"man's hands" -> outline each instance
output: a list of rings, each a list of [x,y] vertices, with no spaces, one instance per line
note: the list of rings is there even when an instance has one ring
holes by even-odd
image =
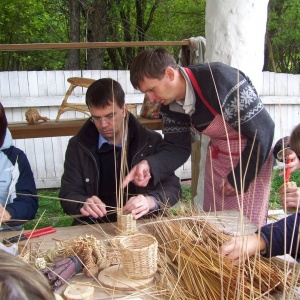
[[[225,243],[220,247],[219,252],[222,256],[225,256],[232,260],[234,264],[238,264],[244,261],[256,253],[256,252],[264,250],[266,246],[266,242],[262,236],[256,233],[251,235],[245,236],[232,237],[230,240]]]
[[[137,186],[145,187],[148,183],[151,178],[150,169],[150,167],[147,160],[142,160],[141,162],[134,166],[127,176],[124,179],[124,180],[122,185],[124,189],[131,181]]]
[[[149,212],[151,210],[155,209],[156,205],[156,202],[154,198],[150,196],[145,196],[141,194],[130,198],[126,204],[123,208],[123,213],[131,213],[134,215],[134,219],[138,219]],[[107,213],[106,209],[106,205],[96,196],[92,196],[92,197],[87,199],[80,211],[84,216],[90,216],[96,218],[100,218],[106,215]]]
[[[154,209],[156,205],[156,202],[153,197],[150,196],[138,195],[134,197],[131,197],[123,208],[123,212],[126,213],[131,213],[134,215],[134,219],[138,219],[149,212],[149,211]]]
[[[4,209],[4,208],[0,203],[0,218],[1,222],[5,222],[10,220],[11,218],[11,216],[8,211]]]
[[[285,166],[285,168],[290,168],[290,173],[295,172],[295,171],[300,169],[300,161],[298,157],[294,151],[290,149],[287,149],[285,152],[285,157],[284,161],[287,162],[289,159],[290,161],[290,163],[286,163]],[[283,176],[284,174],[284,172],[282,172],[278,175]]]
[[[280,191],[280,201],[282,205],[282,207],[287,208],[297,208],[297,206],[300,210],[300,188],[296,187],[293,187],[289,188],[285,188],[287,189],[281,188]],[[285,192],[286,190],[286,194]]]
[[[233,187],[232,187],[227,178],[223,178],[222,182],[219,186],[221,193],[223,190],[224,195],[226,196],[230,196],[237,195],[237,192],[235,188]]]
[[[96,218],[103,217],[107,213],[106,209],[106,205],[96,196],[92,196],[92,197],[87,199],[83,206],[80,210],[81,214],[82,214],[85,216],[90,216]]]

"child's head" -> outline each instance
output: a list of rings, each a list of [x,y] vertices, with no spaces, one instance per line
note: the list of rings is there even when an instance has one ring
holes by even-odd
[[[19,258],[10,254],[0,250],[0,300],[46,300],[55,300],[55,296],[51,290],[49,283],[42,273],[27,263],[23,261]]]
[[[289,139],[289,143],[291,150],[292,150],[297,154],[295,155],[300,156],[300,124],[298,124],[292,131],[290,136]]]

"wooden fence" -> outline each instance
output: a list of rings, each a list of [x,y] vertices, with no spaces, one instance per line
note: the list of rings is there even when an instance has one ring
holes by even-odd
[[[129,71],[122,71],[94,70],[92,71],[26,71],[0,72],[0,98],[2,103],[6,110],[7,117],[9,122],[25,121],[25,112],[28,108],[33,107],[37,109],[42,116],[46,116],[55,121],[60,105],[69,86],[66,78],[73,77],[82,77],[98,79],[99,78],[110,77],[120,82],[126,94],[126,103],[138,103],[138,114],[143,100],[143,95],[139,92],[133,89],[129,79]],[[269,72],[263,72],[263,84],[260,93],[263,103],[276,124],[274,142],[281,137],[289,134],[292,128],[299,123],[300,104],[300,75],[284,74],[277,74]],[[63,172],[63,166],[65,151],[70,137],[49,137],[47,138],[25,139],[14,140],[14,144],[26,152],[32,167],[38,188],[60,187],[60,179]],[[86,88],[76,88],[69,99],[70,102],[79,103],[84,103]],[[190,160],[175,172],[182,179],[187,179],[191,178],[191,165]],[[82,118],[86,116],[81,113],[71,111],[63,114],[60,119]]]

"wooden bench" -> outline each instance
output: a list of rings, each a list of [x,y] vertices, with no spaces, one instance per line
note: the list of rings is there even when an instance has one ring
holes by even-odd
[[[52,120],[45,122],[40,121],[32,125],[25,122],[9,122],[8,125],[9,129],[11,132],[13,139],[21,139],[38,138],[49,137],[70,136],[75,135],[87,120],[87,118],[82,119],[73,119],[61,120],[58,122]],[[138,119],[141,124],[146,127],[153,130],[162,130],[162,119],[147,119],[140,117]]]

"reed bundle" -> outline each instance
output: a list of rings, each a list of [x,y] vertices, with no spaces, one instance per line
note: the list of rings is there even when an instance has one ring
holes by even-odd
[[[232,261],[219,255],[218,250],[222,243],[229,239],[230,235],[221,231],[205,217],[193,218],[189,217],[183,218],[168,217],[164,222],[151,222],[144,227],[146,231],[156,237],[159,247],[160,258],[159,259],[159,271],[163,279],[164,289],[169,291],[169,299],[264,299],[264,297],[270,297],[272,291],[279,290],[287,290],[291,283],[291,278],[287,280],[284,272],[284,268],[281,268],[271,260],[262,258],[258,255],[251,258],[241,265],[233,265]]]

